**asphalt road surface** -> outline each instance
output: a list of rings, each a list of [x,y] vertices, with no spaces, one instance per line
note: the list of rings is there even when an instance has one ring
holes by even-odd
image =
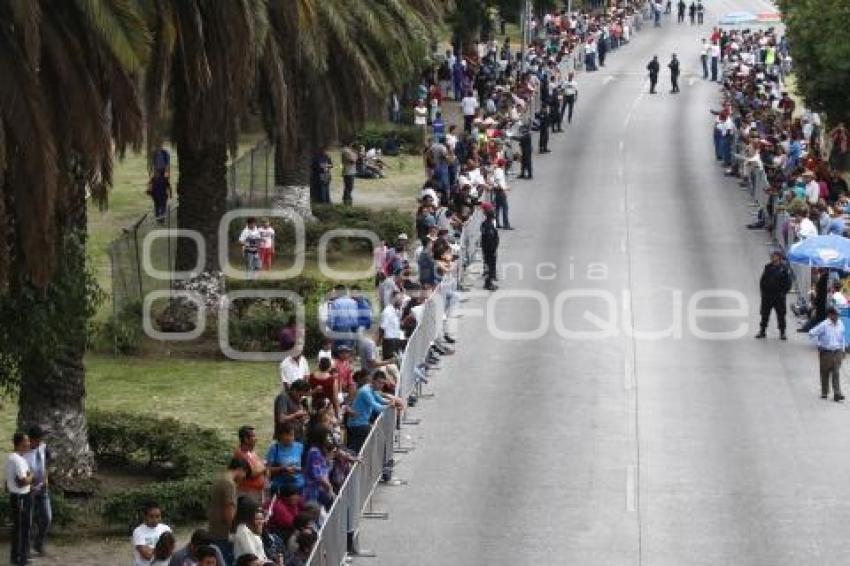
[[[429,388],[437,395],[411,411],[424,422],[404,429],[416,450],[403,456],[395,474],[409,481],[405,487],[380,487],[374,508],[390,512],[390,520],[364,522],[360,544],[379,556],[357,562],[376,566],[417,565],[845,565],[850,563],[848,479],[850,475],[849,406],[819,399],[816,354],[791,321],[791,340],[781,343],[773,321],[766,341],[756,341],[759,276],[770,247],[765,233],[744,228],[751,221],[746,196],[713,160],[710,108],[718,106],[719,87],[699,78],[698,41],[711,30],[678,25],[666,18],[662,30],[645,27],[629,46],[612,53],[600,73],[579,75],[580,93],[573,125],[551,139],[552,154],[536,157],[534,182],[515,181],[510,199],[514,232],[503,232],[500,263],[509,265],[498,295],[473,296],[463,305],[458,354],[445,360]],[[732,9],[765,10],[764,2],[708,2],[707,22]],[[643,69],[654,53],[663,62],[659,94],[650,97]],[[672,51],[682,60],[681,94],[671,96],[666,65]],[[698,309],[726,309],[726,317],[701,317]],[[529,339],[499,336],[498,331],[528,333]],[[609,336],[601,338],[575,336],[580,330]],[[672,336],[649,336],[672,328]]]

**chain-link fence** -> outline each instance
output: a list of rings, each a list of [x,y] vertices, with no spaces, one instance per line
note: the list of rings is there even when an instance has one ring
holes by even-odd
[[[174,271],[177,238],[173,233],[151,234],[155,230],[172,230],[177,228],[177,204],[169,207],[164,218],[158,221],[151,212],[145,214],[125,229],[119,237],[110,243],[107,250],[111,266],[111,291],[114,315],[141,304],[145,296],[152,291],[172,289],[170,274]],[[274,199],[279,196],[274,190],[274,146],[266,141],[262,141],[249,151],[232,162],[227,169],[228,199],[228,208],[257,207],[270,207]],[[146,248],[145,239],[149,240]]]

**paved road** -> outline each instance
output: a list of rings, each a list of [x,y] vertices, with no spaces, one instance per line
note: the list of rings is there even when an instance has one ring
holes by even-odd
[[[535,159],[535,182],[516,185],[510,204],[517,231],[504,235],[500,261],[511,264],[501,289],[526,295],[500,298],[493,317],[474,315],[475,308],[487,310],[484,297],[470,298],[460,329],[462,352],[447,361],[431,386],[437,398],[421,402],[416,411],[424,423],[405,429],[415,447],[396,471],[410,482],[406,487],[380,489],[375,507],[391,512],[391,520],[367,522],[360,540],[379,557],[360,561],[373,565],[712,565],[850,564],[850,501],[844,492],[850,464],[844,427],[850,423],[850,407],[819,399],[815,355],[801,337],[782,344],[774,328],[768,341],[755,341],[758,275],[768,252],[766,235],[743,228],[750,219],[745,196],[712,161],[710,108],[717,103],[717,86],[684,78],[680,96],[668,95],[668,75],[662,74],[661,95],[648,96],[640,71],[654,52],[664,64],[673,50],[680,54],[686,74],[697,69],[699,31],[673,24],[659,30],[645,29],[632,44],[610,56],[608,68],[593,76],[581,75],[576,119],[567,133],[554,135],[553,154]],[[689,302],[702,290],[725,290],[743,294],[749,314],[721,319],[699,318],[698,329],[731,333],[744,323],[743,337],[731,340],[699,339],[688,322]],[[584,318],[587,311],[617,324],[617,335],[600,340],[560,336],[581,330],[600,332],[601,323]],[[502,330],[531,331],[544,324],[544,332],[533,340],[483,338],[494,325]],[[642,334],[680,325],[682,337],[631,337],[621,329],[631,323]],[[736,9],[765,10],[759,1],[710,3],[715,12]],[[735,300],[707,298],[695,306],[733,309]],[[562,293],[596,293],[595,298],[575,299]]]

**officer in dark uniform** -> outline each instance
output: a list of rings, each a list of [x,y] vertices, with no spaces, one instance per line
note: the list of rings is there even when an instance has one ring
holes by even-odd
[[[548,109],[548,105],[544,102],[541,106],[539,114],[539,153],[549,153],[548,144],[551,126],[550,115]]]
[[[685,19],[686,5],[685,0],[679,0],[677,7],[678,8],[677,19],[677,23],[683,23]]]
[[[521,127],[519,140],[521,157],[521,164],[519,178],[524,179],[533,179],[532,166],[532,161],[533,145],[531,133],[529,127]]]
[[[671,93],[678,93],[680,92],[678,83],[678,79],[680,74],[680,64],[677,58],[676,54],[672,54],[671,62],[668,64],[671,74],[671,82],[672,86]]]
[[[485,213],[485,218],[481,226],[481,238],[480,243],[483,254],[485,269],[485,280],[484,289],[494,291],[498,288],[492,283],[496,276],[496,271],[497,251],[499,244],[499,236],[495,221],[495,212],[491,203],[485,203],[481,205]]]
[[[781,251],[772,251],[771,260],[765,267],[760,280],[761,302],[760,312],[761,316],[760,331],[754,338],[760,339],[766,337],[766,331],[771,310],[775,310],[781,339],[786,341],[786,310],[787,304],[786,297],[791,288],[792,282],[790,270],[784,261],[784,257]]]
[[[657,90],[655,90],[657,82],[660,69],[660,65],[658,61],[658,57],[654,56],[653,58],[647,66],[647,69],[649,73],[650,85],[650,94],[655,94]]]
[[[563,132],[562,122],[563,116],[561,109],[563,102],[563,90],[559,85],[553,89],[549,99],[549,113],[551,125],[551,131],[554,133]]]

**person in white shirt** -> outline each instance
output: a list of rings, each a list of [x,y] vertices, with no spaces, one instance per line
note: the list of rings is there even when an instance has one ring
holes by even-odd
[[[299,352],[283,359],[280,364],[279,369],[281,383],[284,389],[288,390],[289,386],[295,381],[299,379],[304,379],[308,378],[310,372],[308,363],[302,352]]]
[[[827,312],[827,318],[808,332],[810,339],[817,344],[819,355],[821,394],[821,399],[828,399],[830,382],[831,379],[835,402],[842,402],[844,398],[840,386],[840,370],[846,347],[844,326],[835,307],[828,307]]]
[[[258,229],[258,232],[261,238],[260,247],[260,256],[262,269],[269,270],[271,269],[275,248],[274,244],[275,238],[275,230],[270,224],[269,218],[263,221],[263,226]]]
[[[461,107],[464,119],[464,131],[471,134],[473,122],[479,105],[478,98],[474,96],[472,91],[467,91],[467,92],[461,101]]]
[[[802,176],[805,183],[806,199],[809,204],[816,205],[820,198],[820,188],[819,184],[815,179],[814,173],[811,171],[805,171]]]
[[[243,256],[245,260],[249,278],[255,276],[261,267],[259,251],[262,239],[255,219],[251,217],[247,219],[246,225],[239,237],[239,241],[243,248]]]
[[[33,481],[31,486],[33,517],[32,548],[37,554],[42,555],[44,551],[44,544],[52,522],[52,510],[48,487],[48,471],[49,453],[44,441],[45,432],[40,426],[36,425],[29,429],[28,434],[30,441],[30,449],[24,456],[33,475]]]
[[[809,237],[813,237],[818,235],[817,227],[811,219],[799,212],[798,217],[799,226],[798,231],[799,239],[805,239]]]
[[[144,510],[144,522],[133,530],[132,534],[133,558],[133,566],[149,566],[153,557],[154,549],[158,540],[163,533],[172,531],[169,526],[161,523],[161,509],[158,504],[152,502],[145,505]]]
[[[404,301],[404,293],[400,292],[394,292],[392,296],[391,303],[386,305],[381,313],[380,324],[380,337],[382,344],[382,359],[387,360],[392,359],[396,353],[401,351],[403,345],[404,335],[401,329],[401,325],[400,310]]]
[[[24,456],[30,449],[30,441],[28,436],[21,432],[16,432],[13,436],[14,451],[7,457],[5,478],[6,490],[9,494],[11,521],[11,564],[17,566],[23,566],[29,562],[30,533],[32,514],[32,504],[31,487],[34,476]]]
[[[256,503],[249,499],[244,501],[240,501],[234,521],[237,527],[233,537],[234,557],[236,561],[241,555],[252,554],[258,557],[263,565],[269,560],[266,556],[261,536],[265,517],[263,512]]]

